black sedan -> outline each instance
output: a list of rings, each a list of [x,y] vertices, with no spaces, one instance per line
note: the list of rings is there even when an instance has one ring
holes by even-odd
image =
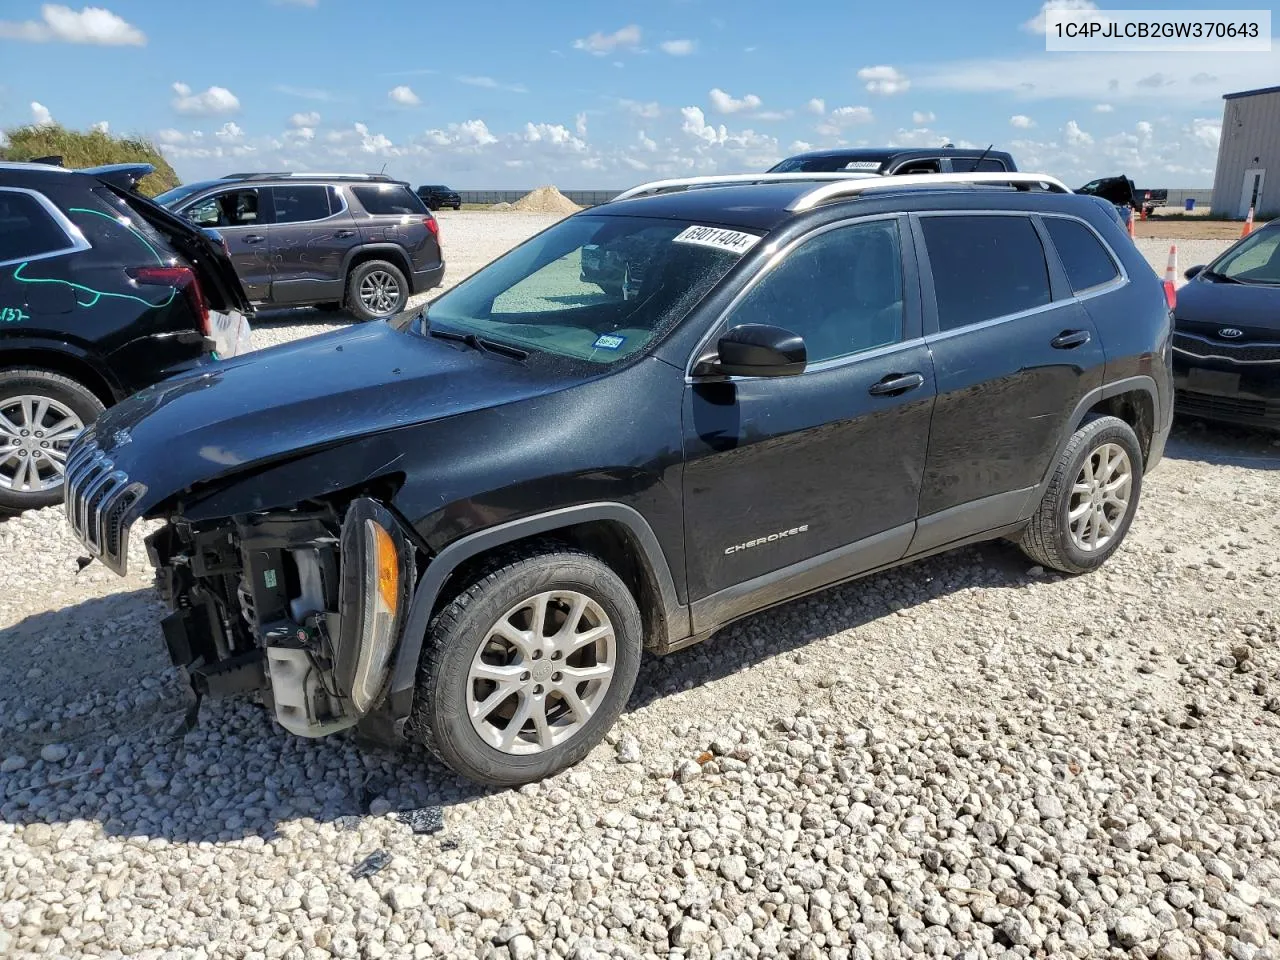
[[[1280,430],[1280,221],[1275,221],[1245,237],[1206,266],[1194,266],[1185,272],[1189,282],[1178,291],[1175,311],[1174,366],[1177,411],[1208,420]]]

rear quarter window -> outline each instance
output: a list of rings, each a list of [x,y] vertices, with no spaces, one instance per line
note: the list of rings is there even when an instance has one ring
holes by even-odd
[[[0,264],[47,256],[76,248],[75,240],[67,234],[35,195],[10,189],[0,189]]]
[[[428,212],[421,199],[406,186],[381,184],[353,186],[349,188],[366,212],[372,215],[422,215]]]
[[[1108,283],[1119,276],[1119,270],[1111,255],[1090,229],[1080,222],[1057,217],[1045,217],[1044,222],[1070,282],[1073,292],[1078,293]]]

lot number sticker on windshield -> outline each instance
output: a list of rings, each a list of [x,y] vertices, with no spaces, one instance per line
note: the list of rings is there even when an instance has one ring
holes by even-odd
[[[689,227],[675,237],[673,242],[705,246],[724,250],[741,255],[748,251],[760,238],[749,233],[721,228],[695,225]]]

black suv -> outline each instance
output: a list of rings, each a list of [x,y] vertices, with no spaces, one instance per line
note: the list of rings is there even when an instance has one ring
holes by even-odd
[[[460,210],[462,203],[461,196],[455,191],[444,185],[424,185],[417,188],[417,195],[430,210],[437,210],[447,206],[456,210]]]
[[[893,175],[936,173],[1009,172],[1018,170],[1010,153],[990,150],[960,149],[948,146],[928,149],[872,148],[851,148],[829,149],[807,152],[782,160],[770,169],[770,173],[825,173],[846,171]]]
[[[440,285],[444,272],[438,222],[407,184],[384,175],[327,175],[283,173],[240,173],[214,180],[183,185],[158,196],[157,200],[200,226],[217,228],[228,244],[235,267],[252,301],[273,307],[314,306],[337,308],[344,305],[360,320],[386,319],[403,311],[408,297]]]
[[[148,165],[127,165],[78,171],[36,163],[0,163],[0,511],[9,513],[60,501],[67,453],[72,439],[106,407],[169,375],[230,356],[247,347],[249,333],[245,314],[250,308],[218,237],[208,236],[135,192],[132,187],[154,168]]]
[[[1039,174],[933,176],[800,181],[781,178],[619,199],[561,220],[445,293],[401,332],[384,323],[306,339],[151,389],[112,411],[72,449],[68,518],[88,549],[116,572],[126,569],[127,530],[140,516],[166,521],[146,542],[171,614],[162,623],[170,654],[202,696],[260,689],[285,729],[311,737],[358,725],[368,737],[422,742],[461,774],[495,785],[539,779],[584,757],[625,707],[643,650],[664,653],[698,642],[732,621],[794,597],[976,540],[1014,538],[1037,564],[1076,574],[1097,568],[1118,548],[1134,517],[1145,473],[1161,459],[1171,419],[1171,317],[1161,284],[1107,207]],[[588,245],[627,250],[635,282],[614,293],[581,280],[579,256]]]

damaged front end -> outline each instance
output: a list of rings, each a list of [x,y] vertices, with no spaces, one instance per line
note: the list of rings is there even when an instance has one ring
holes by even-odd
[[[320,737],[355,725],[377,707],[387,689],[392,661],[416,578],[415,550],[394,514],[376,500],[361,496],[342,506],[328,505],[243,515],[216,521],[189,522],[178,515],[146,540],[149,556],[157,572],[157,587],[172,611],[161,623],[171,661],[186,670],[198,698],[234,695],[260,689],[282,726],[301,737]]]

